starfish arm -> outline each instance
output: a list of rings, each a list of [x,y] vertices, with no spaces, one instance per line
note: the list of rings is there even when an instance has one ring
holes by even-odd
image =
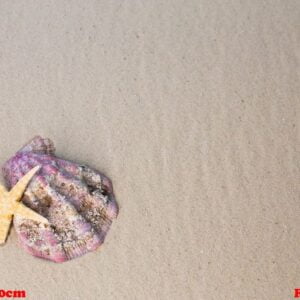
[[[5,192],[6,194],[7,192],[6,188],[2,185],[0,183],[0,198],[4,196]]]
[[[24,218],[39,222],[47,224],[48,222],[48,220],[42,216],[31,209],[25,206],[24,204],[20,203],[19,203],[14,213],[14,215],[23,217]]]
[[[40,166],[37,166],[32,169],[20,179],[17,183],[12,189],[9,193],[9,197],[14,200],[18,202],[21,198],[28,184],[37,171],[40,169]]]
[[[5,243],[8,233],[12,219],[12,215],[6,215],[2,214],[4,215],[0,215],[0,245]]]

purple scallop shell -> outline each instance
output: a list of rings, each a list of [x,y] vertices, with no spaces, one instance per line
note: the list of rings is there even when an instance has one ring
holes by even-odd
[[[14,225],[20,242],[24,249],[32,255],[56,262],[64,262],[95,250],[102,244],[113,220],[118,214],[118,207],[114,197],[112,185],[110,179],[101,173],[87,166],[61,159],[54,155],[55,150],[52,140],[36,136],[3,165],[3,171],[4,177],[9,187],[15,185],[20,178],[35,166],[40,164],[41,168],[31,181],[26,190],[22,200],[24,204],[48,219],[49,225],[41,224],[19,216],[15,216]]]

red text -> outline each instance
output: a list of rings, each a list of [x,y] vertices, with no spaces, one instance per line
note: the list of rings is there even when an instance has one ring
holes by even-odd
[[[22,290],[0,290],[0,298],[5,298],[3,297],[10,298],[25,298],[26,296],[26,291]]]

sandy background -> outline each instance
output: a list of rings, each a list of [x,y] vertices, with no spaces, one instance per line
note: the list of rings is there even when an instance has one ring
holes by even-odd
[[[18,247],[15,232],[10,235],[7,245],[0,249],[0,289],[26,289],[29,299],[198,299],[202,300],[293,299],[294,288],[300,287],[299,160],[296,148],[299,137],[299,80],[300,2],[287,0],[215,1],[208,0],[180,1],[10,1],[0,1],[0,139],[1,143],[0,162],[4,162],[29,139],[38,134],[52,138],[56,145],[58,155],[90,165],[104,172],[112,178],[120,209],[120,216],[113,225],[101,250],[70,262],[58,265],[31,257]]]

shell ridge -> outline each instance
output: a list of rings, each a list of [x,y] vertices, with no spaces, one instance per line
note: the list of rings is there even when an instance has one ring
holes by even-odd
[[[90,231],[92,234],[90,240],[96,239],[96,243],[98,240],[99,244],[100,242],[99,247],[102,243],[102,239],[98,236],[96,231],[92,231],[92,226],[81,214],[77,214],[74,220],[71,215],[63,214],[65,215],[59,216],[71,225],[73,221],[79,223],[76,227],[74,224],[78,239],[75,242],[73,241],[74,246],[69,248],[76,249],[77,247],[77,243],[81,243],[85,242],[86,234],[84,234],[83,228],[86,227],[91,226]],[[49,213],[49,221],[53,228],[54,235],[58,235],[60,243],[67,253],[69,258],[71,257],[70,250],[67,250],[67,244],[70,241],[64,238],[64,233],[61,226],[52,221],[56,219],[55,211]],[[58,191],[54,189],[49,185],[46,187],[47,195],[59,200],[54,206],[63,203],[68,203],[69,209],[74,212],[78,212],[76,208],[73,204],[68,201],[68,197],[61,195]],[[42,198],[41,195],[34,194],[39,198]],[[81,255],[87,252],[80,251]],[[77,231],[76,230],[77,227]]]
[[[57,183],[57,181],[52,181],[53,187],[57,190],[69,200],[74,206],[78,212],[83,213],[83,217],[89,222],[90,222],[93,227],[100,235],[103,234],[103,230],[96,224],[92,221],[94,216],[92,214],[92,207],[89,211],[88,206],[86,206],[87,210],[84,210],[84,207],[79,207],[78,202],[87,200],[85,198],[89,198],[91,205],[97,207],[96,205],[102,204],[101,203],[100,199],[93,197],[89,194],[87,186],[83,186],[85,185],[79,181],[78,185],[78,189],[81,189],[83,196],[82,198],[78,197],[78,192],[71,196],[67,196],[69,195],[69,191],[66,189],[60,187]],[[105,222],[106,227],[110,227],[112,221],[105,212],[105,207],[103,206],[99,213],[100,217],[99,215],[98,221],[102,221],[101,224],[102,226]],[[59,174],[59,176],[64,178],[62,179],[69,181],[72,178],[63,177],[65,175]],[[104,213],[100,213],[103,212],[104,210]]]

